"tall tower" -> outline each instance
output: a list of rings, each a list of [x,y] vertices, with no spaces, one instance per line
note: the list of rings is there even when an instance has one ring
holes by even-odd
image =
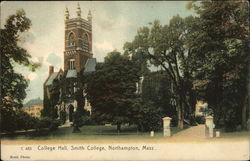
[[[65,41],[64,62],[64,71],[71,70],[76,70],[76,72],[80,72],[84,67],[88,58],[92,58],[93,55],[92,50],[92,16],[90,10],[89,12],[86,20],[82,18],[81,17],[81,9],[79,4],[78,3],[76,14],[77,12],[77,17],[75,18],[70,18],[70,15],[68,10],[66,7],[65,14]]]

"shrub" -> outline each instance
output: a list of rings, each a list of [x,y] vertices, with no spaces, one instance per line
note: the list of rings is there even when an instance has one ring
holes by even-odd
[[[89,124],[91,122],[90,119],[91,121],[90,115],[88,111],[82,108],[80,108],[78,107],[76,112],[75,112],[73,116],[74,120],[73,124],[75,125],[73,126],[81,127],[81,126]]]
[[[239,123],[239,119],[237,118],[235,113],[236,113],[233,109],[229,109],[229,110],[225,112],[225,117],[226,115],[224,122],[224,128],[226,132],[229,132],[236,131],[237,124]]]
[[[44,117],[40,118],[40,120],[38,121],[37,128],[39,129],[44,128],[48,128],[50,125],[52,119],[48,117]]]
[[[195,120],[198,124],[205,124],[205,117],[203,116],[197,116],[196,115]]]
[[[145,108],[143,109],[143,113],[142,117],[138,120],[138,130],[141,131],[150,131],[154,130],[155,131],[159,130],[162,126],[162,119],[160,113],[155,109],[151,107],[147,108]]]
[[[61,120],[51,120],[49,128],[51,131],[58,129],[58,126],[62,125],[61,124]]]
[[[37,121],[36,129],[49,128],[50,130],[54,130],[58,128],[58,125],[59,127],[62,123],[63,122],[59,119],[52,119],[48,117],[41,117],[43,118],[39,118],[41,119]]]
[[[19,110],[16,114],[16,125],[15,130],[25,130],[34,129],[37,122],[37,118],[31,116],[25,112],[20,110],[20,112]]]

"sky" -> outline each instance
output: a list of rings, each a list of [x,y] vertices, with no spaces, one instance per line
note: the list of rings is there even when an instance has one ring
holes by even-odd
[[[66,6],[69,10],[70,18],[76,18],[76,13],[77,3],[79,3],[81,8],[82,13],[81,16],[86,19],[89,9],[92,13],[93,53],[98,62],[102,61],[108,52],[115,50],[123,52],[123,44],[128,41],[132,41],[139,28],[148,25],[149,22],[152,22],[156,19],[160,20],[161,24],[167,24],[172,17],[178,14],[182,17],[185,17],[193,14],[192,11],[186,9],[186,5],[189,1],[158,1],[154,2],[150,1],[146,1],[142,2],[136,1],[131,2],[127,1],[113,1],[107,2],[101,1],[80,1],[82,2],[72,1],[52,2],[34,1],[30,2],[12,1],[1,2],[1,28],[3,28],[5,22],[9,15],[15,14],[17,9],[24,9],[27,17],[31,20],[32,24],[30,30],[22,35],[22,39],[26,41],[19,42],[19,45],[25,48],[29,52],[32,57],[32,61],[39,62],[43,65],[34,72],[30,71],[26,68],[21,66],[16,66],[16,71],[21,73],[30,80],[29,86],[26,91],[27,92],[27,96],[24,102],[39,97],[43,100],[43,84],[48,76],[48,66],[53,65],[56,71],[63,67],[64,37],[64,15]]]

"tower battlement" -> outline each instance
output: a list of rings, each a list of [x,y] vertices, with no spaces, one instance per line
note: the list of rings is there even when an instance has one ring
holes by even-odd
[[[83,69],[88,59],[93,57],[92,48],[92,16],[90,11],[88,12],[87,19],[83,19],[81,16],[81,9],[79,4],[78,4],[76,12],[78,16],[74,18],[70,18],[70,14],[67,8],[66,7],[65,14],[65,41],[64,62],[64,70],[75,70],[79,72]]]

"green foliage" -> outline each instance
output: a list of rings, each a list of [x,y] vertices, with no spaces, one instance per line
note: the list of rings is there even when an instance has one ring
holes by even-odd
[[[194,30],[191,26],[190,22],[194,22],[197,20],[193,17],[188,17],[184,19],[177,15],[170,20],[169,25],[161,25],[159,21],[155,20],[150,27],[143,27],[138,30],[137,34],[132,42],[127,42],[124,46],[125,53],[129,53],[133,55],[137,55],[138,53],[143,54],[146,59],[152,64],[156,66],[160,66],[168,76],[170,80],[173,85],[173,92],[175,95],[174,97],[176,100],[179,113],[178,112],[179,120],[179,126],[183,128],[183,120],[188,112],[190,117],[194,111],[194,102],[196,95],[192,88],[192,83],[193,79],[192,74],[194,70],[191,63],[194,56],[194,54],[191,50],[191,46],[189,44],[189,40]]]
[[[19,130],[23,130],[34,129],[38,119],[31,116],[25,112],[21,111],[19,111],[17,115],[17,129]]]
[[[196,98],[204,100],[208,102],[209,106],[213,111],[217,127],[222,126],[231,127],[241,123],[244,128],[246,126],[246,122],[248,107],[249,94],[246,87],[249,80],[247,75],[249,62],[249,4],[245,1],[205,1],[199,2],[195,1],[189,3],[188,8],[193,9],[197,13],[197,17],[190,16],[182,19],[179,15],[173,17],[170,21],[168,25],[162,25],[156,20],[148,26],[139,29],[133,41],[125,43],[124,50],[127,55],[137,55],[142,53],[146,59],[150,60],[151,64],[161,67],[168,75],[173,85],[173,92],[177,101],[178,117],[178,123],[180,127],[185,116],[193,121]],[[232,118],[234,125],[230,122]]]
[[[4,108],[2,111],[5,112],[1,114],[2,119],[1,122],[1,129],[4,131],[9,132],[13,132],[16,130],[25,130],[34,129],[36,126],[38,119],[31,116],[22,110],[21,109],[16,111],[11,110],[7,111],[6,112]],[[8,122],[8,124],[4,123],[7,122]]]
[[[134,118],[138,111],[139,106],[134,106],[137,100],[135,92],[136,90],[136,83],[139,79],[139,69],[136,64],[131,61],[128,56],[121,55],[119,52],[115,52],[108,53],[108,55],[105,59],[104,63],[99,63],[96,68],[96,72],[88,76],[87,81],[87,87],[86,91],[89,102],[90,101],[92,108],[92,116],[98,121],[106,121],[118,124],[129,121]]]
[[[199,97],[206,100],[211,108],[214,110],[215,124],[219,127],[223,126],[228,129],[235,129],[238,124],[242,124],[243,128],[246,124],[246,113],[248,105],[245,100],[249,99],[249,95],[247,92],[247,80],[249,79],[247,76],[247,68],[249,64],[249,4],[245,1],[204,1],[198,4],[194,2],[191,6],[200,17],[199,24],[201,30],[197,30],[201,36],[198,37],[194,40],[190,41],[190,45],[195,46],[198,41],[200,45],[194,48],[197,56],[193,60],[198,63],[194,63],[196,84],[196,88],[199,92]]]
[[[74,115],[73,118],[74,116],[73,126],[82,127],[80,126],[86,125],[89,121],[90,119],[89,112],[82,108],[82,106],[79,106],[76,111],[75,113],[74,111]]]
[[[46,128],[50,128],[48,129],[52,131],[57,129],[59,125],[60,126],[62,123],[62,121],[57,119],[52,119],[49,117],[42,117],[37,121],[36,125],[36,129],[41,130],[39,129]]]
[[[153,72],[146,75],[145,76],[142,87],[142,92],[141,96],[143,101],[148,102],[146,101],[152,102],[152,106],[155,107],[155,110],[159,110],[160,114],[161,112],[161,117],[163,117],[167,116],[171,117],[174,115],[176,115],[176,111],[175,107],[171,105],[171,98],[175,97],[171,90],[171,81],[168,77],[165,72],[161,71],[157,71],[159,72]]]
[[[62,125],[61,124],[61,120],[56,119],[58,120],[55,119],[51,121],[49,128],[51,131],[58,129],[58,126]]]
[[[205,117],[203,116],[197,116],[196,115],[195,120],[198,124],[205,124]]]
[[[139,115],[136,122],[139,131],[156,131],[162,128],[162,115],[159,110],[159,109],[156,108],[149,103],[144,103],[146,102],[142,103],[142,110]]]
[[[4,27],[0,29],[1,34],[0,35],[0,40],[1,44],[0,48],[1,54],[1,66],[0,70],[1,76],[0,75],[1,87],[1,106],[2,104],[1,113],[3,114],[1,117],[2,126],[2,130],[12,130],[16,129],[15,124],[13,121],[17,119],[17,113],[22,106],[22,100],[26,97],[26,93],[25,89],[26,89],[28,85],[28,81],[24,79],[24,77],[20,74],[15,72],[13,66],[17,63],[29,67],[33,71],[40,65],[30,61],[31,55],[23,48],[18,45],[18,42],[20,42],[20,35],[25,32],[29,29],[31,25],[31,21],[26,17],[24,10],[19,10],[13,15],[9,16]]]
[[[41,117],[37,123],[37,129],[48,128],[50,126],[51,122],[51,118],[47,117]]]

